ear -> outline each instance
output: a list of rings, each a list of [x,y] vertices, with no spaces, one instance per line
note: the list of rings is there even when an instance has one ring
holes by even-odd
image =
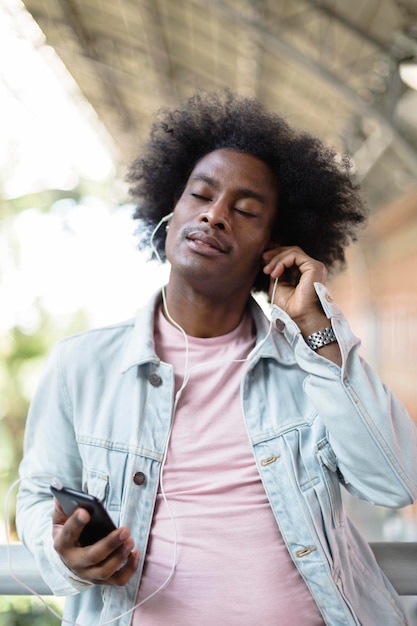
[[[163,217],[161,221],[163,222],[167,222],[172,218],[173,214],[173,212],[170,213]]]

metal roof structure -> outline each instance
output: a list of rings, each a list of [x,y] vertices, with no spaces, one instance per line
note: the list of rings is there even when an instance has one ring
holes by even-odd
[[[47,43],[53,47],[113,138],[123,167],[136,155],[149,128],[152,114],[161,106],[175,104],[178,99],[199,89],[216,90],[226,87],[247,95],[257,95],[270,108],[284,115],[291,124],[315,134],[341,151],[353,156],[370,207],[385,205],[417,181],[417,91],[407,87],[400,77],[400,65],[417,60],[417,0],[24,0],[24,4],[45,35]]]

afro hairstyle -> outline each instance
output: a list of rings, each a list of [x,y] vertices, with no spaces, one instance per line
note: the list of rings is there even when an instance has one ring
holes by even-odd
[[[141,223],[138,229],[141,247],[156,248],[161,259],[166,261],[165,250],[166,229],[160,228],[154,232],[161,219],[173,210],[185,187],[190,174],[199,160],[216,149],[228,148],[257,157],[269,166],[277,182],[278,190],[277,218],[271,233],[271,240],[282,246],[299,246],[310,256],[324,263],[330,271],[345,266],[345,248],[357,238],[358,228],[365,222],[367,212],[359,192],[359,186],[353,174],[349,158],[340,156],[337,152],[306,132],[293,129],[281,116],[268,110],[258,99],[242,97],[229,91],[222,93],[195,94],[188,98],[182,106],[174,109],[162,108],[157,115],[142,153],[132,164],[128,171],[127,180],[131,185],[130,192],[136,207],[133,217]],[[269,279],[261,270],[255,280],[253,290],[268,292]]]

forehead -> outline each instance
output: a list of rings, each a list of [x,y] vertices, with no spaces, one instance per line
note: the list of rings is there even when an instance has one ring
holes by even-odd
[[[222,186],[235,186],[247,188],[270,193],[277,195],[277,184],[273,174],[269,166],[255,156],[227,148],[222,148],[209,153],[200,159],[195,166],[189,178],[189,181],[208,178]]]

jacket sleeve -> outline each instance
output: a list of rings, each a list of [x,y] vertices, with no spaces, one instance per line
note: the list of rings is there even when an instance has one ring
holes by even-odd
[[[17,500],[16,522],[19,535],[22,541],[34,556],[41,575],[54,594],[59,595],[70,595],[92,586],[79,578],[66,567],[54,549],[52,535],[52,523],[53,499],[49,487],[55,477],[63,484],[81,488],[82,463],[79,455],[73,427],[71,399],[66,386],[61,363],[61,353],[62,345],[58,344],[49,356],[44,373],[29,410],[24,441],[24,455],[20,467],[20,484]]]
[[[304,391],[308,395],[317,414],[327,429],[329,441],[337,458],[338,470],[347,489],[355,495],[379,505],[389,507],[401,507],[411,504],[417,497],[417,427],[393,392],[383,383],[372,369],[359,355],[360,340],[353,335],[346,320],[325,287],[319,283],[314,284],[323,308],[333,327],[342,355],[341,367],[319,355],[308,347],[294,321],[282,310],[277,307],[273,308],[273,321],[282,320],[277,326],[291,345],[298,364],[307,374],[304,383]]]

